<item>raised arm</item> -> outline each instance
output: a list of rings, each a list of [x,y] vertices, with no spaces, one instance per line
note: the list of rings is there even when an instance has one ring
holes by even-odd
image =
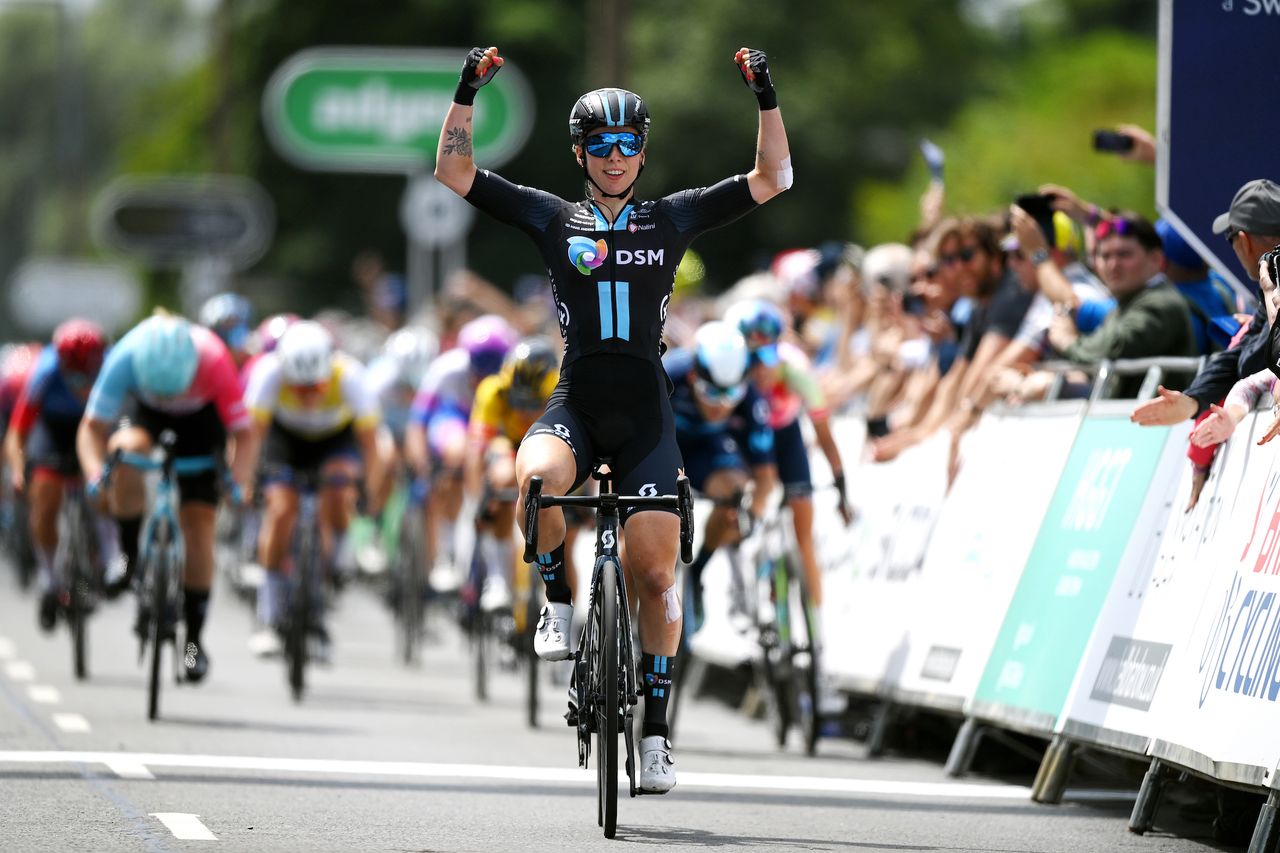
[[[439,140],[434,174],[437,180],[461,196],[466,196],[470,190],[477,170],[473,158],[473,105],[476,91],[494,78],[505,61],[498,54],[498,49],[492,46],[486,49],[475,47],[467,55],[454,98],[446,115]]]
[[[735,52],[735,61],[746,84],[755,94],[760,107],[758,136],[754,169],[747,175],[751,195],[758,204],[762,204],[789,188],[792,183],[792,166],[786,133],[778,106],[776,92],[771,79],[766,54],[760,51],[744,47]]]

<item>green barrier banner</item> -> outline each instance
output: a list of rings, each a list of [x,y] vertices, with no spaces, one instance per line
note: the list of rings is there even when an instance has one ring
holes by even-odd
[[[1134,528],[1169,432],[1165,429],[1138,427],[1122,417],[1086,418],[1077,436],[979,684],[973,705],[979,716],[1033,719],[1037,728],[1050,728],[1063,708],[1077,670]]]

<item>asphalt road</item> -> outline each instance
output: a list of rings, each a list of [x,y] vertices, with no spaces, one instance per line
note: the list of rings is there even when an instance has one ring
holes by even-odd
[[[91,677],[82,683],[73,679],[68,633],[40,634],[33,599],[19,593],[7,565],[0,565],[0,851],[222,850],[553,851],[600,850],[607,844],[595,822],[594,770],[578,771],[572,732],[562,724],[564,689],[544,682],[541,729],[525,727],[522,680],[513,673],[497,677],[487,705],[473,700],[466,646],[453,626],[439,622],[421,668],[408,669],[395,660],[391,617],[370,590],[348,590],[331,620],[336,652],[333,668],[315,671],[310,692],[299,705],[287,693],[282,663],[257,661],[248,654],[249,610],[219,585],[206,638],[214,666],[201,687],[165,685],[158,723],[145,719],[145,677],[131,633],[132,601],[100,607],[91,624]],[[1221,849],[1204,840],[1174,835],[1168,825],[1140,838],[1125,830],[1133,792],[1072,790],[1061,806],[1039,806],[1028,800],[1029,777],[947,779],[938,760],[898,755],[871,761],[853,740],[825,740],[816,759],[774,748],[766,726],[717,701],[686,703],[676,754],[680,785],[667,797],[624,798],[619,805],[618,849],[702,850],[707,849],[873,851],[1187,851]]]

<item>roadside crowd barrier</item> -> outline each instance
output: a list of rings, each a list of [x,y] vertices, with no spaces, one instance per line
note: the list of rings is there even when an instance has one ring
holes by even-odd
[[[1197,504],[1188,511],[1193,471],[1185,455],[1192,424],[1141,428],[1128,420],[1136,401],[1094,399],[991,408],[961,442],[960,472],[947,490],[950,435],[943,433],[883,464],[860,462],[865,435],[861,419],[838,416],[832,421],[858,517],[848,528],[840,524],[831,490],[815,493],[815,535],[824,567],[824,666],[838,688],[882,700],[885,708],[923,708],[963,718],[946,770],[954,776],[965,773],[981,738],[1012,730],[1048,740],[1032,796],[1043,803],[1060,801],[1077,749],[1100,749],[1152,762],[1129,824],[1134,832],[1150,830],[1162,786],[1172,773],[1188,772],[1238,788],[1268,793],[1251,850],[1275,842],[1280,794],[1280,499],[1280,442],[1256,446],[1275,418],[1270,408],[1250,414],[1219,450]],[[821,452],[811,454],[815,483],[831,477]],[[872,730],[872,752],[884,733]],[[876,725],[893,725],[888,711]]]

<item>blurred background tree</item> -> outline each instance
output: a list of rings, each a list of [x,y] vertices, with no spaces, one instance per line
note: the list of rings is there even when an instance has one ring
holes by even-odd
[[[81,0],[70,10],[55,0],[0,0],[0,281],[8,281],[19,260],[33,253],[92,254],[87,210],[94,193],[120,173],[229,172],[249,175],[265,187],[278,209],[273,249],[240,282],[264,310],[358,304],[351,285],[350,262],[360,249],[376,248],[396,267],[406,251],[398,213],[404,178],[305,172],[283,161],[268,145],[261,123],[260,98],[270,74],[298,49],[324,45],[427,47],[496,44],[524,70],[534,89],[537,119],[528,145],[501,172],[573,199],[582,194],[581,175],[570,158],[564,118],[577,94],[600,85],[622,83],[648,99],[655,122],[642,196],[707,184],[751,167],[756,107],[730,62],[734,49],[747,44],[769,52],[796,163],[797,185],[762,213],[699,240],[711,289],[723,288],[782,249],[838,238],[869,242],[901,238],[911,229],[926,178],[916,145],[923,134],[935,139],[948,154],[948,209],[955,212],[994,210],[1025,189],[1048,179],[1069,184],[1099,202],[1152,210],[1151,172],[1091,151],[1090,130],[1130,120],[1151,127],[1154,113],[1156,5],[1145,0],[903,0],[891,5],[812,0],[802,10],[783,4],[663,0],[628,6],[620,0],[510,0],[485,6],[429,0],[335,1],[303,4],[272,0]],[[480,216],[469,240],[469,260],[476,270],[505,288],[524,273],[543,273],[541,261],[520,233]]]

